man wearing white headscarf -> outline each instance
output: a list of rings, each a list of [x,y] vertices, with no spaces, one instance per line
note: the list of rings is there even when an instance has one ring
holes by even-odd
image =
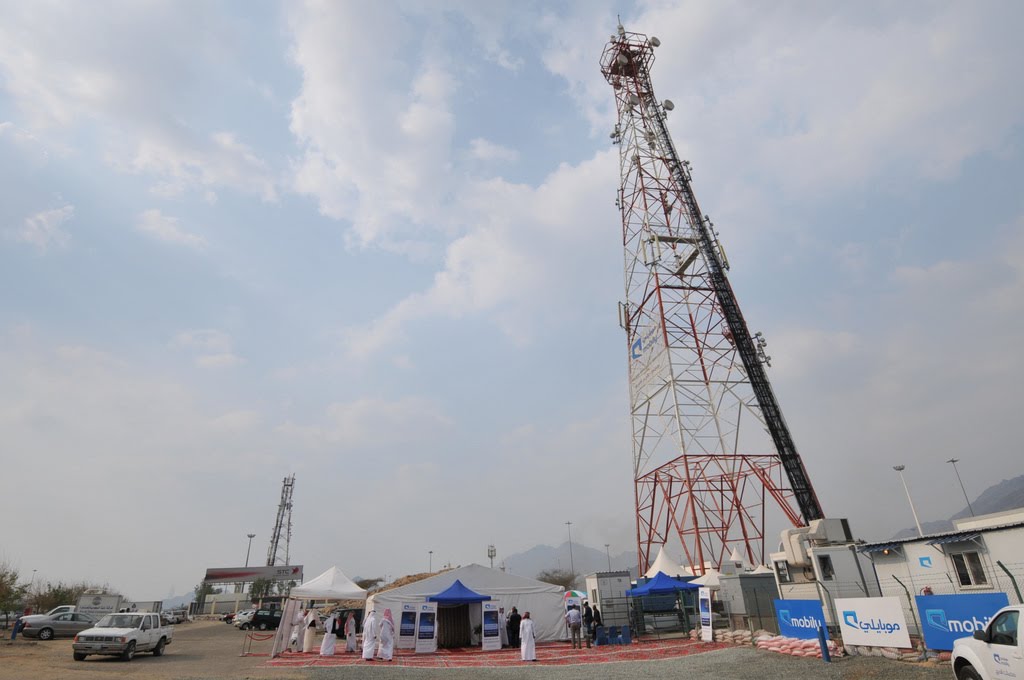
[[[305,613],[302,609],[296,607],[291,624],[292,628],[289,643],[289,651],[294,652],[298,651],[299,645],[299,636],[303,633]]]
[[[377,649],[379,624],[375,610],[370,610],[367,614],[363,622],[362,659],[368,661],[373,661]]]
[[[521,657],[522,661],[537,661],[534,631],[534,624],[531,618],[530,612],[525,612],[522,618],[520,625]]]
[[[387,661],[391,661],[393,657],[395,627],[391,611],[390,609],[385,609],[383,619],[380,624],[379,639],[379,655],[382,660]]]
[[[307,612],[303,620],[304,632],[303,645],[302,649],[303,653],[312,653],[314,649],[317,625],[319,618],[318,610],[310,608]]]
[[[356,625],[354,613],[351,610],[348,614],[344,627],[344,631],[346,639],[346,653],[356,652]]]
[[[335,611],[330,616],[324,623],[325,631],[321,645],[320,652],[320,656],[334,656],[336,647],[337,633],[341,628],[339,612]]]

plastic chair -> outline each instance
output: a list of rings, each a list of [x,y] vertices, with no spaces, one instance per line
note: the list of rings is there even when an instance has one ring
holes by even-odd
[[[621,644],[619,630],[617,626],[609,626],[608,631],[608,644]]]
[[[632,641],[631,640],[630,626],[624,624],[621,629],[621,644],[626,645],[630,645]]]
[[[597,646],[608,645],[609,643],[606,628],[602,625],[596,626],[596,638],[594,643],[596,647]]]

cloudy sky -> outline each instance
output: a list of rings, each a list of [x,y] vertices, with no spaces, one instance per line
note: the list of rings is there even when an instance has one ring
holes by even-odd
[[[661,38],[653,75],[657,95],[677,103],[669,123],[680,153],[694,164],[695,189],[730,255],[732,281],[750,326],[768,337],[774,385],[825,510],[868,539],[881,539],[912,522],[893,464],[903,463],[922,518],[945,518],[964,505],[947,458],[958,456],[968,493],[1022,473],[1015,395],[1024,380],[1024,90],[1019,87],[1024,13],[1019,3],[452,2],[175,2],[29,3],[0,1],[0,449],[5,520],[0,556],[36,578],[106,581],[140,600],[188,591],[210,566],[239,566],[254,532],[252,563],[264,561],[283,476],[296,474],[292,557],[312,575],[335,563],[351,575],[399,575],[442,563],[485,562],[488,543],[502,555],[564,540],[571,519],[574,540],[620,552],[631,548],[632,498],[625,337],[615,318],[623,280],[611,93],[597,62],[620,13],[626,28]]]

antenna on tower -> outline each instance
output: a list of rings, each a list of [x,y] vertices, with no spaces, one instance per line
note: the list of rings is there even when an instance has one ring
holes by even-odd
[[[282,547],[284,555],[283,564],[290,564],[290,541],[292,533],[292,499],[295,482],[295,475],[294,474],[283,479],[281,497],[268,551],[266,566],[275,566],[278,562],[278,557]],[[282,546],[282,536],[285,538]]]

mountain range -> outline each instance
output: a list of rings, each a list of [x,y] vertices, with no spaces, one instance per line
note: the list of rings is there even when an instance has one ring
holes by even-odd
[[[921,527],[924,534],[937,533],[954,530],[953,520],[964,518],[973,515],[981,515],[1019,508],[1024,508],[1024,474],[1016,477],[1002,481],[988,488],[970,503],[970,508],[965,507],[948,519],[922,522]],[[909,538],[917,535],[917,527],[910,527],[901,530],[894,535],[893,539]]]
[[[534,578],[542,571],[557,569],[567,571],[571,569],[578,575],[585,575],[600,571],[617,570],[628,570],[635,578],[637,569],[635,552],[625,552],[614,554],[578,543],[570,545],[568,541],[558,546],[538,545],[526,551],[507,556],[502,562],[507,573]]]

